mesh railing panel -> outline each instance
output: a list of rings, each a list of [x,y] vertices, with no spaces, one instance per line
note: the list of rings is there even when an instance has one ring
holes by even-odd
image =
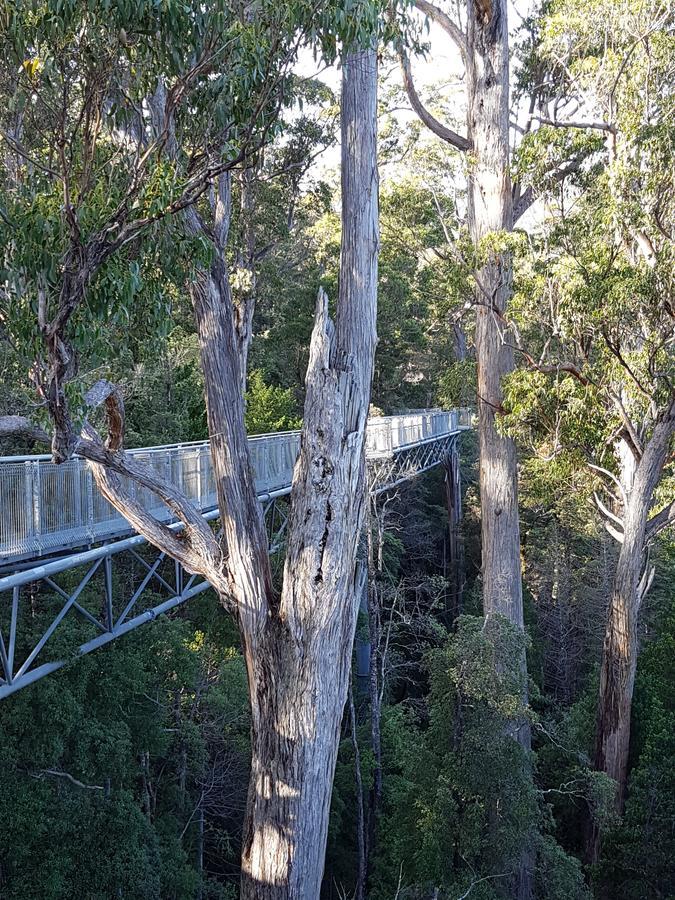
[[[35,457],[7,457],[0,461],[0,561],[6,563],[15,559],[37,557],[63,548],[86,545],[129,531],[128,522],[99,494],[86,461],[77,458],[58,466],[45,456]],[[366,454],[373,458],[453,432],[470,424],[469,413],[463,410],[425,410],[409,414],[369,419],[366,437]],[[213,509],[217,502],[208,442],[134,450],[130,453],[179,486],[202,511]],[[289,432],[251,437],[249,447],[257,492],[261,495],[289,489],[300,444],[300,432]],[[128,482],[125,486],[146,508],[167,522],[171,513],[152,493]]]

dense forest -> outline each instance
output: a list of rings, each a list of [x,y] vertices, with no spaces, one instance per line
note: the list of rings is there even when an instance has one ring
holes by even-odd
[[[149,543],[115,570],[116,583],[135,583],[154,546],[212,588],[87,656],[75,657],[92,623],[69,615],[50,641],[50,653],[69,659],[63,669],[0,701],[0,897],[7,900],[223,900],[227,898],[359,900],[551,900],[675,898],[675,14],[667,0],[555,0],[516,6],[503,0],[0,0],[0,454],[50,453],[55,463],[86,458],[101,493]],[[364,439],[367,417],[432,408],[470,408],[472,425],[459,439],[459,459],[369,495]],[[295,429],[303,435],[281,536],[270,545],[255,490],[246,436]],[[126,450],[209,439],[220,520],[207,523],[188,498]],[[0,593],[0,646],[11,615],[21,616],[24,657],[49,620],[63,582],[35,585],[16,613]],[[136,500],[130,482],[152,492],[182,527],[174,531]],[[92,578],[77,596],[84,611],[102,606],[100,582]],[[458,464],[462,497],[448,498]],[[0,486],[0,516],[14,509]]]

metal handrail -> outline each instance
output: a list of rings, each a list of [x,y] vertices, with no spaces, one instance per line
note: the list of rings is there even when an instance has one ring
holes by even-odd
[[[49,455],[0,457],[0,565],[24,559],[32,559],[68,548],[86,546],[126,534],[131,530],[128,523],[98,492],[90,469],[84,460],[77,458],[56,466]],[[146,462],[178,486],[203,512],[216,508],[216,492],[208,441],[133,449],[128,454]],[[369,419],[366,435],[366,453],[371,459],[394,453],[403,448],[454,432],[471,424],[466,410],[427,410],[409,414]],[[250,436],[249,448],[258,495],[263,496],[290,491],[293,469],[300,447],[300,431]],[[173,519],[170,511],[150,492],[127,480],[125,487],[157,517],[167,523]]]

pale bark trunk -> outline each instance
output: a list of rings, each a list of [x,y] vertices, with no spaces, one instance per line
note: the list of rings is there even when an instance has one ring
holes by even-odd
[[[204,818],[203,795],[200,799],[197,814],[196,862],[196,864],[199,880],[196,895],[196,900],[202,900],[204,883]]]
[[[354,893],[354,900],[364,900],[366,892],[366,876],[367,870],[365,814],[363,798],[363,784],[360,751],[358,741],[356,714],[352,689],[349,690],[349,708],[351,737],[354,754],[354,768],[357,815],[356,829],[357,835],[357,869]]]
[[[242,393],[246,393],[248,358],[253,332],[253,317],[255,309],[257,286],[257,279],[255,253],[255,225],[254,220],[255,210],[254,171],[247,168],[242,174],[240,211],[242,222],[242,247],[238,255],[237,264],[248,276],[246,281],[235,300],[235,327],[238,341],[242,384]]]
[[[378,823],[380,814],[383,786],[381,733],[381,708],[383,669],[383,652],[381,618],[382,614],[379,587],[383,566],[384,512],[378,512],[377,497],[371,500],[371,513],[368,531],[368,561],[369,575],[367,593],[369,637],[370,642],[369,678],[370,728],[371,748],[373,755],[372,785],[369,798],[368,813],[367,868],[369,874],[372,860],[378,837]],[[372,540],[375,535],[376,543]]]
[[[483,599],[484,614],[500,613],[522,629],[523,620],[517,485],[517,462],[514,441],[498,433],[496,419],[502,409],[502,379],[514,369],[513,351],[506,341],[503,315],[513,290],[510,254],[494,252],[476,274],[477,288],[476,355],[477,359],[482,541]],[[469,222],[472,238],[478,248],[489,234],[512,231],[512,209],[508,135],[509,95],[507,0],[494,0],[493,4],[470,3],[468,22],[468,42],[467,77],[469,133],[473,144],[469,189]],[[483,6],[489,7],[489,15],[484,15]]]
[[[500,434],[497,425],[503,402],[502,381],[514,368],[513,352],[506,336],[504,313],[512,293],[512,271],[510,253],[490,251],[486,262],[476,273],[476,344],[479,433],[483,600],[485,616],[501,614],[519,629],[524,629],[519,530],[517,455],[513,440]],[[509,50],[506,0],[496,0],[486,3],[469,0],[467,23],[467,98],[468,132],[473,148],[470,164],[468,216],[471,236],[479,253],[487,254],[482,242],[491,234],[511,231],[513,226],[512,195],[509,161]],[[532,897],[533,853],[525,846],[514,885],[514,894],[521,900]],[[527,722],[521,722],[513,734],[526,751],[530,749],[530,730]],[[524,701],[527,697],[526,658],[523,650],[521,665]]]
[[[657,421],[635,470],[631,486],[625,491],[626,499],[623,520],[623,536],[614,577],[602,655],[596,731],[595,767],[615,780],[617,787],[615,802],[618,813],[623,811],[627,782],[632,700],[639,646],[638,627],[640,607],[649,585],[649,573],[645,570],[645,548],[648,541],[648,519],[655,489],[666,461],[675,424],[675,412],[672,408]],[[595,862],[599,851],[599,834],[596,826],[591,822],[587,837],[586,857]]]
[[[253,627],[242,627],[250,688],[252,715],[252,771],[242,853],[242,898],[318,898],[322,879],[331,793],[343,709],[346,699],[359,592],[355,557],[361,529],[365,487],[364,439],[374,358],[377,281],[376,54],[371,50],[347,54],[343,67],[342,134],[343,233],[336,327],[328,319],[327,298],[321,293],[311,345],[301,451],[294,476],[282,597],[270,601],[264,618],[257,616]]]
[[[446,613],[451,624],[462,613],[464,578],[464,546],[461,531],[461,485],[459,467],[459,454],[455,446],[450,452],[445,462],[445,475],[446,503],[448,514],[448,561],[450,573],[450,602],[446,604]]]

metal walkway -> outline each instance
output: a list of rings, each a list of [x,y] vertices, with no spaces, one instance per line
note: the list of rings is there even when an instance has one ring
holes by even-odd
[[[186,572],[138,535],[119,540],[122,535],[133,533],[128,524],[98,492],[87,464],[78,458],[56,467],[48,456],[0,457],[0,569],[14,573],[0,578],[0,699],[67,664],[63,657],[35,664],[45,657],[44,648],[69,613],[77,613],[77,639],[67,655],[72,659],[92,651],[208,589],[210,584]],[[377,494],[441,463],[455,449],[458,435],[471,425],[469,410],[429,410],[369,420],[366,447],[370,491]],[[272,552],[282,547],[288,505],[281,499],[290,493],[293,468],[299,448],[299,431],[250,437],[249,444],[259,498],[264,508]],[[208,442],[129,450],[177,483],[211,521],[218,518]],[[165,521],[169,520],[167,508],[157,506],[156,497],[138,492],[136,496]],[[30,595],[30,610],[27,614],[25,599]]]

